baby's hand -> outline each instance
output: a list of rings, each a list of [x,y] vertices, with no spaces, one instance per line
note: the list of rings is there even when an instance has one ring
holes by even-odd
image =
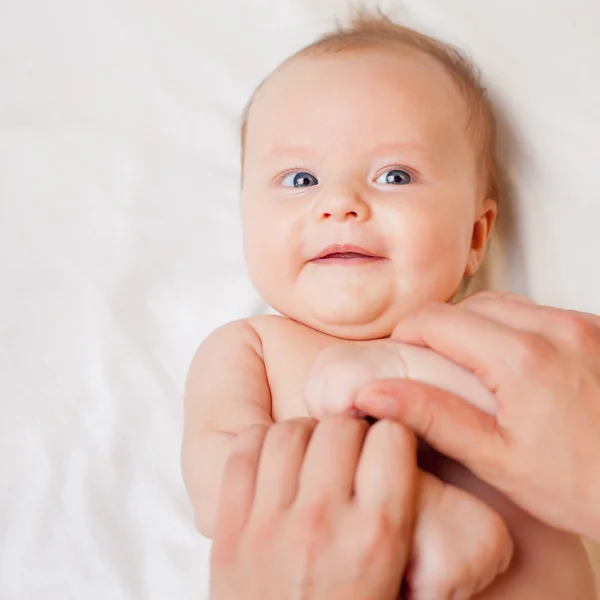
[[[362,416],[356,409],[354,403],[356,393],[361,386],[376,379],[391,378],[405,378],[424,382],[454,393],[490,414],[495,413],[496,401],[494,397],[473,374],[429,349],[389,341],[369,344],[341,344],[329,347],[319,353],[314,361],[308,376],[305,389],[305,398],[309,413],[318,420],[328,414],[350,413]]]
[[[513,554],[513,544],[506,527],[500,516],[482,501],[461,490],[443,482],[431,475],[422,473],[413,543],[412,557],[405,576],[408,600],[468,600],[486,588],[508,568]]]

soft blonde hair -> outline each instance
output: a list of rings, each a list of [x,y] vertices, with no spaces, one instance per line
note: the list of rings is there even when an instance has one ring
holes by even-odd
[[[391,50],[412,49],[436,60],[452,78],[463,96],[467,110],[467,134],[471,137],[479,165],[481,189],[484,198],[496,200],[500,214],[502,190],[500,171],[496,153],[497,135],[496,121],[490,99],[481,81],[478,69],[462,51],[446,43],[394,22],[380,10],[372,11],[357,9],[346,26],[338,22],[334,30],[323,35],[315,41],[289,57],[255,89],[243,112],[241,130],[241,161],[243,178],[244,156],[248,116],[253,102],[258,92],[271,75],[295,58],[364,50]],[[488,248],[486,259],[475,275],[464,279],[455,300],[472,292],[488,288],[500,277],[502,268],[499,258],[499,248]]]

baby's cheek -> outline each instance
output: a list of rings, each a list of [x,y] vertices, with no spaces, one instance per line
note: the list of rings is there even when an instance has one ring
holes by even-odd
[[[376,379],[402,377],[406,374],[402,360],[385,346],[362,348],[358,346],[340,344],[323,350],[314,361],[309,373],[305,388],[305,399],[309,413],[314,419],[321,419],[327,415],[346,414],[360,417],[365,415],[357,410],[354,403],[356,393],[361,386]]]

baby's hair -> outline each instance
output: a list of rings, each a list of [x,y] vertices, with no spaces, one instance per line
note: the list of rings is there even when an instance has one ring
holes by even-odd
[[[380,10],[357,9],[346,26],[338,22],[336,28],[320,37],[285,60],[274,72],[296,58],[303,56],[315,56],[345,52],[377,50],[412,49],[436,60],[452,78],[463,96],[467,110],[467,134],[471,137],[477,157],[483,196],[500,204],[502,192],[496,150],[496,119],[486,90],[481,81],[478,69],[462,51],[446,43],[394,22]],[[243,172],[247,119],[254,99],[267,78],[257,88],[244,109],[241,130],[241,160]],[[479,273],[478,281],[464,282],[460,295],[472,290],[474,285],[477,289],[488,286],[481,279],[490,276]]]

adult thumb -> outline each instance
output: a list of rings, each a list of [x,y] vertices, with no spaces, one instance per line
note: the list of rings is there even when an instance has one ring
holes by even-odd
[[[498,460],[502,440],[498,432],[495,418],[474,407],[465,400],[449,392],[422,382],[406,379],[383,379],[365,385],[358,391],[355,401],[356,408],[371,417],[398,421],[411,429],[431,446],[443,454],[460,462],[475,471],[486,470],[494,456]]]

